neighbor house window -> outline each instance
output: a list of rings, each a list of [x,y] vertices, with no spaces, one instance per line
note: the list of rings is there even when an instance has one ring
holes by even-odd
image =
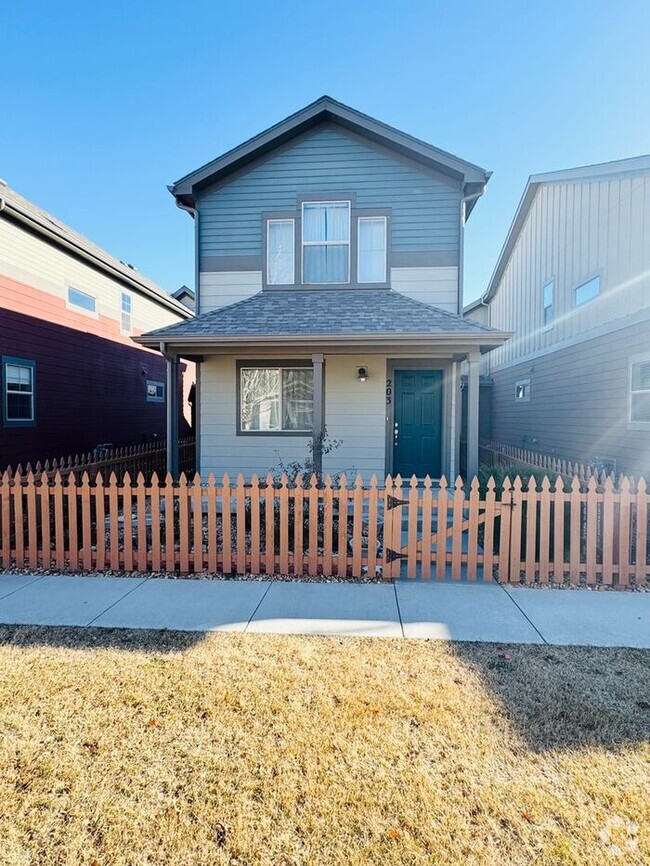
[[[303,202],[302,209],[302,282],[307,284],[350,283],[350,201],[333,201],[331,202]]]
[[[313,425],[313,369],[309,367],[241,367],[240,372],[240,428],[242,432],[311,432]]]
[[[146,396],[147,402],[161,403],[165,401],[165,383],[163,382],[150,380],[146,382]]]
[[[3,357],[3,418],[5,426],[32,426],[35,422],[35,364],[31,361],[17,358]]]
[[[293,285],[295,281],[295,257],[294,253],[295,241],[295,221],[291,219],[270,219],[267,223],[267,284],[272,285]]]
[[[634,359],[630,365],[630,422],[650,423],[650,354],[639,359]]]
[[[96,301],[95,297],[87,293],[69,286],[67,296],[69,305],[87,312],[94,313],[96,312]]]
[[[121,295],[121,314],[120,323],[121,331],[126,334],[131,334],[132,330],[132,298],[128,293],[122,292]]]
[[[386,228],[387,222],[386,217],[359,217],[358,222],[358,283],[386,283]]]
[[[515,383],[515,400],[518,402],[530,402],[530,379],[524,379],[526,380],[521,380]]]
[[[546,327],[551,324],[554,318],[554,282],[550,281],[544,286],[542,291],[543,295],[543,322]]]
[[[600,278],[597,276],[575,288],[574,291],[574,300],[576,307],[592,300],[598,296],[600,291]]]

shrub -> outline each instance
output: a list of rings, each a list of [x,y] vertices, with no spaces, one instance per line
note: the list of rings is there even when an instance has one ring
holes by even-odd
[[[544,477],[548,477],[550,484],[554,484],[558,476],[555,472],[538,468],[525,467],[519,464],[499,465],[492,466],[484,464],[479,467],[478,475],[480,495],[483,500],[487,493],[487,485],[490,477],[494,477],[496,499],[501,501],[504,481],[507,476],[512,482],[519,475],[525,488],[531,475],[536,479],[538,488],[540,488]]]

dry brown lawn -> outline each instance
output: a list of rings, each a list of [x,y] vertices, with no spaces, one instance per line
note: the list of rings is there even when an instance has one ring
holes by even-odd
[[[0,628],[0,863],[77,866],[243,864],[278,866],[349,864],[593,864],[650,863],[650,653],[639,651],[455,645],[424,641],[181,634],[62,629]]]

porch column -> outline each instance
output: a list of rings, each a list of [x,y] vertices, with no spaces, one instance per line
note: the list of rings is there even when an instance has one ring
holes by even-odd
[[[468,381],[467,404],[467,443],[466,464],[467,480],[472,479],[478,473],[479,459],[479,419],[480,353],[471,353],[468,357]]]
[[[167,364],[166,375],[166,464],[167,472],[171,474],[173,478],[177,479],[179,472],[179,399],[178,395],[179,375],[179,359],[175,354],[168,351],[163,352]]]
[[[325,431],[324,424],[324,357],[322,353],[312,354],[314,388],[313,393],[313,425],[312,454],[314,471],[320,481],[322,475],[323,440]]]

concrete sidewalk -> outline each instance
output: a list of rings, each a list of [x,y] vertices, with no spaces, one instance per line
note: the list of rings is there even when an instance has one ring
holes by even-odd
[[[650,593],[600,592],[581,590],[565,591],[502,587],[497,584],[399,581],[395,584],[339,584],[236,580],[228,581],[17,575],[0,574],[0,624],[159,629],[194,631],[222,631],[421,638],[508,643],[538,643],[607,646],[650,647]]]

